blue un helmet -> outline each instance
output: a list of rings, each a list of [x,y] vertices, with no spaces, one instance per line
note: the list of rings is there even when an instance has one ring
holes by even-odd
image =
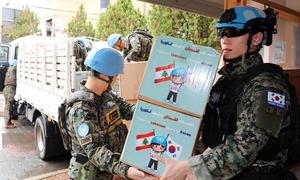
[[[112,48],[107,47],[104,47],[90,51],[84,63],[86,66],[98,72],[99,73],[109,76],[115,76],[119,74],[123,74],[124,72],[124,59],[122,55],[116,50]]]
[[[171,71],[170,75],[173,76],[178,76],[185,80],[187,75],[187,73],[186,69],[182,68],[175,68]]]
[[[152,138],[151,143],[152,144],[157,144],[161,145],[166,148],[167,148],[167,141],[166,137],[162,136],[156,136]]]
[[[249,33],[251,37],[254,34],[258,32],[264,32],[264,37],[263,44],[268,46],[272,44],[272,35],[277,33],[276,25],[277,23],[277,16],[278,12],[275,12],[273,8],[268,7],[263,10],[258,9],[254,7],[248,6],[239,6],[237,7],[228,9],[220,16],[216,25],[218,32],[218,37],[222,37],[225,35],[228,37],[234,37],[242,35]]]
[[[111,34],[108,38],[107,40],[109,47],[113,47],[118,41],[121,37],[121,35],[119,34],[113,33],[115,34]]]

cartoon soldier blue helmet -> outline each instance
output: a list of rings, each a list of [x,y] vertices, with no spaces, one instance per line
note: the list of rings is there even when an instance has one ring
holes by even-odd
[[[162,136],[156,136],[152,138],[151,143],[152,144],[157,144],[161,145],[166,148],[167,148],[167,141],[166,137]]]
[[[122,36],[119,34],[114,33],[110,35],[107,40],[109,47],[113,47],[118,41]]]
[[[89,53],[84,63],[86,66],[98,72],[108,76],[115,76],[119,74],[123,74],[124,72],[124,59],[122,55],[116,50],[112,48],[106,47],[101,47],[103,48],[93,50]]]
[[[186,69],[182,68],[175,68],[171,71],[170,75],[173,76],[178,76],[182,78],[183,79],[185,79],[187,75],[187,73]]]
[[[222,29],[227,28],[227,30],[231,28],[238,29],[236,30],[241,30],[236,36],[245,34],[247,33],[254,34],[258,32],[264,32],[264,39],[263,43],[268,46],[272,43],[272,35],[277,33],[277,29],[275,27],[277,23],[277,14],[279,14],[273,10],[275,9],[269,8],[264,9],[266,10],[261,10],[254,7],[248,6],[237,6],[239,7],[232,8],[225,10],[225,12],[221,14],[216,25],[218,32],[218,36],[222,38]],[[234,38],[234,35],[230,36]]]

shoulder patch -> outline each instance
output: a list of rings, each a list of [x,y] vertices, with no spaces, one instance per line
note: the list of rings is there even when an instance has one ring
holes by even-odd
[[[285,96],[281,94],[270,91],[268,91],[267,98],[267,104],[272,106],[276,106],[274,107],[285,109]]]
[[[84,137],[88,135],[89,131],[89,126],[85,123],[83,123],[79,125],[77,129],[77,132],[80,137]]]
[[[253,106],[254,110],[253,112],[255,116],[254,117],[256,126],[263,129],[268,131],[273,137],[277,137],[280,131],[284,117],[286,113],[287,109],[285,99],[286,101],[286,97],[280,93],[279,93],[272,91],[267,90],[259,93],[260,95],[257,96],[255,101],[254,108]]]
[[[89,135],[85,137],[80,140],[80,143],[82,146],[88,144],[92,142],[92,136],[90,133]]]

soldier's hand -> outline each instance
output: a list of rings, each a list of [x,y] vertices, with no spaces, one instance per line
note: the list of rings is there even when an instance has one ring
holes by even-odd
[[[157,157],[159,161],[165,164],[165,168],[166,167],[164,172],[160,179],[161,180],[182,180],[187,178],[188,180],[193,179],[192,173],[191,171],[187,160],[185,161],[177,161],[170,159],[166,159],[160,156]]]
[[[197,179],[195,175],[190,171],[188,175],[186,176],[185,180],[196,180]]]
[[[130,167],[128,171],[128,177],[132,179],[147,180],[158,180],[158,177],[153,176],[145,173],[141,171],[134,167]]]

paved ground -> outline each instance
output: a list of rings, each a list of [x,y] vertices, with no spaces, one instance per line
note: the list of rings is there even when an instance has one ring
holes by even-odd
[[[23,117],[19,117],[17,124],[17,128],[13,129],[8,129],[4,128],[3,110],[4,104],[4,100],[2,94],[0,94],[0,180],[16,180],[29,178],[30,179],[67,179],[66,173],[65,169],[68,167],[69,159],[69,155],[65,155],[52,158],[46,161],[40,160],[36,154],[34,140],[34,134],[33,136],[34,129],[33,125]],[[57,176],[58,173],[61,176]]]

